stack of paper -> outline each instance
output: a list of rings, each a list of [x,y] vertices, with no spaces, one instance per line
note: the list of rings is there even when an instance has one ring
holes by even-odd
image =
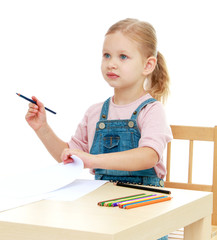
[[[100,186],[106,182],[104,181],[86,180],[76,180],[82,172],[83,168],[83,163],[81,159],[73,155],[74,162],[64,165],[63,163],[55,164],[55,165],[32,172],[22,173],[12,177],[2,178],[0,180],[0,211],[2,211],[44,199],[53,199],[57,200],[70,201],[84,195]]]

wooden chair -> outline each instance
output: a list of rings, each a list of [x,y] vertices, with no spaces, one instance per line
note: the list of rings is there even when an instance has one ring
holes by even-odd
[[[213,203],[212,226],[212,233],[211,240],[217,240],[217,126],[213,127],[204,127],[182,126],[178,126],[172,125],[171,127],[174,139],[183,140],[188,140],[189,144],[189,149],[188,172],[188,179],[187,183],[173,182],[170,180],[171,176],[171,167],[172,161],[171,157],[173,152],[172,150],[173,142],[168,143],[167,150],[167,174],[165,183],[165,187],[174,188],[193,190],[213,192]],[[212,175],[213,173],[212,185],[194,184],[192,180],[193,160],[194,144],[197,141],[213,142],[214,149],[213,154],[213,166]],[[175,239],[183,239],[183,229],[170,234],[169,237],[170,240]],[[204,151],[202,148],[199,150]],[[198,160],[194,159],[194,162]],[[179,153],[174,153],[177,155]],[[177,143],[178,145],[178,140]]]

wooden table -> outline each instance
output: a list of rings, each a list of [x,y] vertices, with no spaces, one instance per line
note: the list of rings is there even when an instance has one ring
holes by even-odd
[[[77,200],[70,202],[65,202],[46,200],[40,201],[0,213],[0,239],[5,240],[141,240],[155,240],[169,233],[182,227],[185,227],[185,240],[209,240],[211,235],[212,194],[213,193],[174,189],[171,189],[173,199],[169,201],[127,210],[116,207],[101,207],[97,205],[97,202],[108,199],[140,193],[145,191],[140,190],[120,187],[115,186],[111,183],[106,183],[105,185]]]

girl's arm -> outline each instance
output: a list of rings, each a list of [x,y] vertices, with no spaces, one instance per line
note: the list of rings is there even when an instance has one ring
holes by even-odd
[[[154,167],[157,164],[159,157],[157,153],[154,149],[147,147],[142,147],[120,152],[95,155],[84,152],[80,150],[65,149],[62,154],[61,158],[64,163],[72,162],[73,161],[70,157],[71,155],[75,155],[79,157],[83,160],[85,168],[96,168],[109,169],[127,171],[135,171],[147,169]]]
[[[153,167],[157,164],[158,160],[158,155],[156,151],[151,148],[147,147],[139,147],[141,148],[136,148],[134,149],[121,152],[104,154],[97,155],[97,157],[93,162],[98,166],[96,167],[92,167],[95,168],[100,168],[118,170],[130,171],[134,171],[148,169]]]
[[[61,162],[61,153],[62,153],[64,149],[69,147],[67,143],[58,138],[48,124],[46,118],[46,113],[43,105],[36,97],[32,97],[33,100],[36,101],[37,105],[32,103],[29,104],[29,108],[25,118],[26,118],[26,120],[30,126],[35,132],[39,138],[45,146],[51,155],[59,162]]]
[[[48,124],[46,124],[42,126],[42,127],[35,131],[37,135],[44,145],[48,151],[54,158],[57,162],[62,162],[61,159],[61,153],[62,153],[64,149],[69,147],[67,143],[58,138]]]

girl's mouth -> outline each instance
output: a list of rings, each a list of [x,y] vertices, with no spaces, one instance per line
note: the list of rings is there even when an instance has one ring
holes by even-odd
[[[113,79],[115,79],[119,77],[118,75],[112,72],[109,72],[106,74],[108,78]]]

